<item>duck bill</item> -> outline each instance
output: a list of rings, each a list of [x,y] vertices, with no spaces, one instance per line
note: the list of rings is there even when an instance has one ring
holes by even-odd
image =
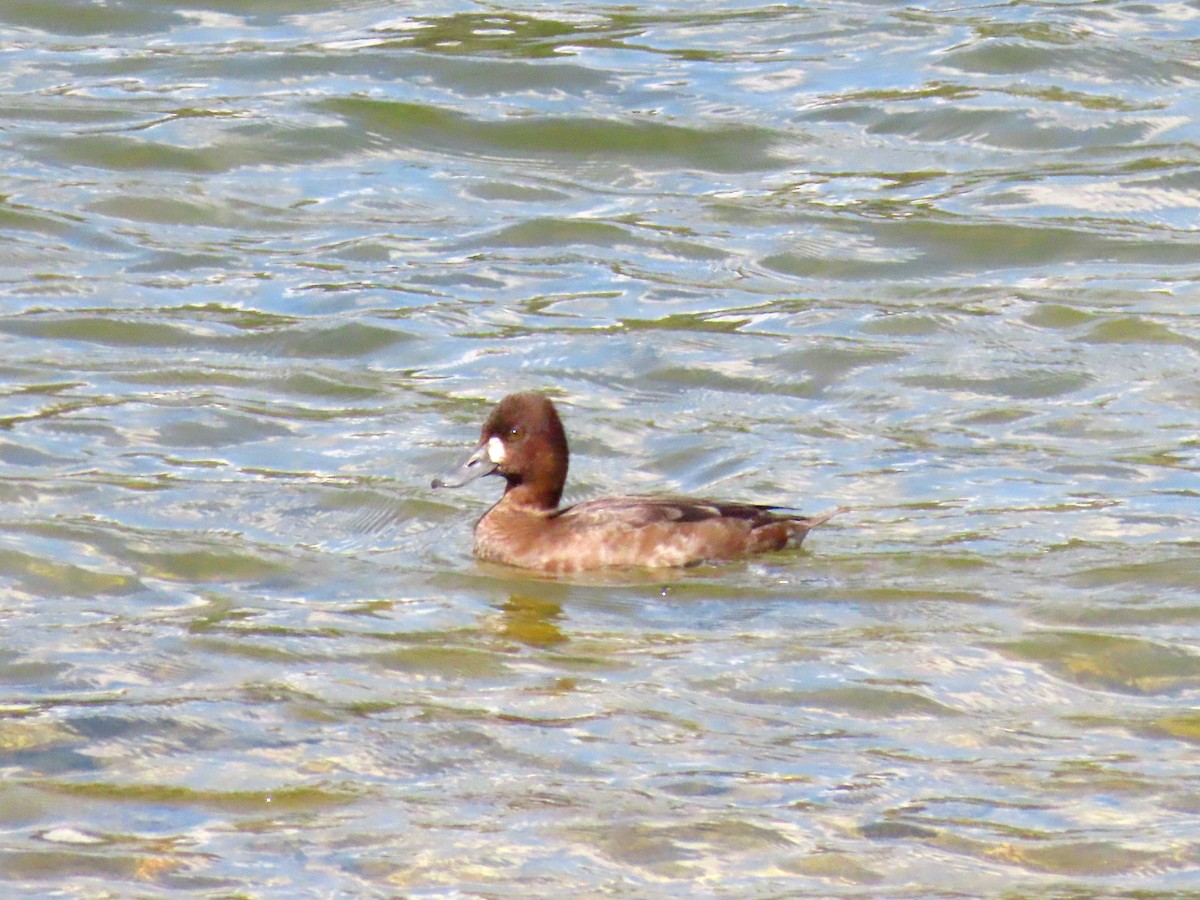
[[[497,465],[490,457],[488,443],[483,443],[474,450],[461,465],[445,472],[433,479],[431,487],[436,488],[444,487],[455,488],[463,486],[481,477],[491,474],[496,471]]]

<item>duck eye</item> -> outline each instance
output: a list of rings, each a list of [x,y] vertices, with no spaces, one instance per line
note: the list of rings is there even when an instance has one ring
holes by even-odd
[[[520,428],[517,426],[512,426],[509,430],[509,436],[514,438],[520,436]]]

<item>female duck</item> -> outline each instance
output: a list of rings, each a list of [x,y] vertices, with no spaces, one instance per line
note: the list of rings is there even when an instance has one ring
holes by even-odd
[[[475,524],[474,551],[480,559],[557,574],[614,566],[668,567],[723,560],[799,545],[810,530],[842,510],[809,517],[789,513],[774,507],[672,496],[640,495],[598,499],[558,509],[567,473],[569,452],[565,433],[553,403],[540,393],[521,393],[506,396],[486,419],[478,446],[459,468],[432,481],[432,487],[458,487],[484,475],[499,474],[508,482],[503,497]]]

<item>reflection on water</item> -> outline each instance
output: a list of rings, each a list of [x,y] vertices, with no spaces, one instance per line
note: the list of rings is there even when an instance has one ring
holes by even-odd
[[[564,617],[562,604],[536,597],[514,594],[502,606],[496,631],[499,635],[535,650],[547,650],[565,643],[569,640],[557,623]]]
[[[0,880],[13,892],[331,894],[494,892],[859,896],[1023,894],[1177,896],[1198,886],[1197,496],[1200,328],[1197,321],[1196,12],[1191,4],[809,5],[690,10],[534,6],[518,11],[441,2],[407,17],[392,4],[208,3],[177,10],[136,0],[122,4],[8,4],[0,13],[9,40],[0,85],[5,179],[0,201],[0,621]],[[445,498],[426,489],[501,395],[522,387],[549,390],[562,408],[574,450],[569,501],[617,491],[671,490],[851,512],[813,534],[802,551],[719,567],[548,579],[473,562],[469,531],[498,486]]]

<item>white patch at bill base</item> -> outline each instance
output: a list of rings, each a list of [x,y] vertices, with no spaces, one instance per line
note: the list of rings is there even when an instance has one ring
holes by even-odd
[[[486,445],[487,455],[493,464],[499,465],[505,460],[505,447],[501,439],[494,435],[488,439]]]

